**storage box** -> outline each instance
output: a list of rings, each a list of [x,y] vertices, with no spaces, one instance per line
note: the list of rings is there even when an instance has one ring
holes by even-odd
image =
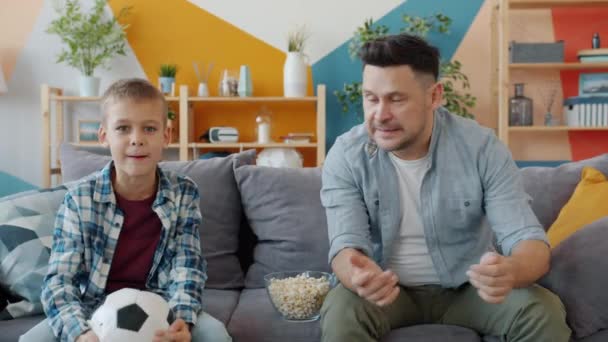
[[[559,63],[564,62],[564,42],[560,41],[553,43],[520,43],[512,41],[509,47],[509,51],[510,63]]]
[[[578,96],[565,99],[564,102],[564,111],[567,126],[576,127],[608,127],[608,97],[580,97]]]

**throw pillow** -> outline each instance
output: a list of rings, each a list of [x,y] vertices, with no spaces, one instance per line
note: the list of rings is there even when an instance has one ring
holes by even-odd
[[[583,227],[603,217],[608,216],[608,205],[605,204],[608,197],[608,181],[604,175],[599,171],[591,167],[585,167],[582,172],[581,181],[577,186],[572,196],[562,209],[557,219],[551,226],[548,231],[547,236],[552,247],[556,246],[572,234]]]
[[[263,276],[269,273],[280,271],[299,271],[303,270],[330,271],[327,259],[329,248],[326,215],[320,200],[321,178],[321,170],[317,168],[294,169],[290,168],[275,168],[247,165],[235,168],[235,177],[240,190],[243,207],[250,226],[257,238],[258,242],[254,249],[253,262],[246,275],[245,284],[246,288],[264,288]]]
[[[227,289],[242,288],[244,284],[243,272],[237,254],[239,243],[239,233],[242,215],[240,195],[234,178],[233,167],[233,160],[239,164],[252,164],[255,160],[255,150],[250,150],[227,157],[188,161],[184,162],[172,161],[161,162],[159,166],[164,169],[173,171],[188,176],[197,184],[200,195],[200,205],[203,221],[200,230],[202,252],[207,262],[207,281],[204,287],[214,289]],[[63,144],[60,156],[64,180],[79,179],[104,167],[110,160],[109,156],[100,155],[77,149],[68,144]]]
[[[608,217],[605,217],[578,230],[562,242],[551,251],[551,270],[538,282],[560,297],[566,309],[566,318],[577,340],[593,334],[599,330],[608,329],[608,292],[605,288],[608,284],[608,275],[605,271],[608,267]]]
[[[0,313],[0,320],[9,319],[25,316],[39,314],[43,312],[40,298],[44,275],[46,275],[52,242],[56,212],[63,201],[66,191],[65,185],[50,189],[36,190],[14,195],[0,200],[0,287],[12,297],[8,304]]]
[[[594,167],[603,173],[608,175],[608,154],[598,156],[588,159],[575,162],[566,163],[554,168],[546,167],[527,167],[520,170],[525,190],[534,199],[531,205],[534,212],[545,229],[549,228],[557,218],[560,211],[570,198],[575,188],[580,181],[580,177],[583,167],[588,166]]]

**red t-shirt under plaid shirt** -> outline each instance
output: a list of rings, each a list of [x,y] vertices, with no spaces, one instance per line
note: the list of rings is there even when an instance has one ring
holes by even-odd
[[[106,294],[125,288],[145,289],[148,275],[152,265],[154,254],[160,239],[162,224],[158,216],[152,209],[152,205],[156,197],[156,193],[147,199],[135,201],[129,200],[115,193],[118,207],[123,211],[124,219],[111,265],[105,290]]]

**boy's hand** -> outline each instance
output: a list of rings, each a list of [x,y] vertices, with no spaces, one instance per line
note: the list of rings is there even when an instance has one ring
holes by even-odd
[[[89,330],[79,336],[76,340],[76,342],[99,342],[99,340],[95,333],[91,330]]]
[[[191,335],[188,326],[183,319],[177,319],[169,328],[168,330],[160,330],[156,331],[155,336],[153,342],[169,342],[167,341],[176,342],[191,342]]]

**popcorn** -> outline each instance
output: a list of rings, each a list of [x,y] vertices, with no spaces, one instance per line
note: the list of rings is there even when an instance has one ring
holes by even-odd
[[[326,296],[330,289],[330,280],[324,277],[320,278],[311,277],[305,274],[299,274],[299,275],[282,279],[278,279],[274,278],[269,280],[268,289],[271,299],[277,309],[285,318],[289,319],[298,320],[316,318]]]

